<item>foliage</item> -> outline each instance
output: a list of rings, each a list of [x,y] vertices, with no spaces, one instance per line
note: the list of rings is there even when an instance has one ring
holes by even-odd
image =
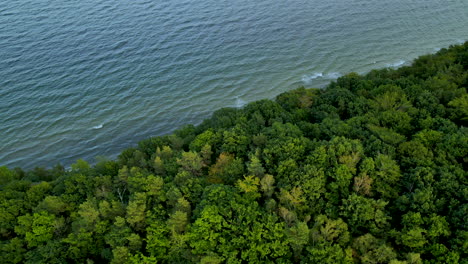
[[[183,127],[171,135],[143,140],[135,147],[124,150],[115,161],[102,158],[94,165],[80,159],[67,170],[60,166],[49,169],[39,168],[29,171],[0,167],[0,263],[307,263],[466,263],[468,248],[468,143],[467,42],[417,59],[412,65],[396,69],[374,70],[365,75],[350,73],[329,84],[325,89],[298,89],[281,94],[274,100],[263,100],[251,103],[241,109],[225,108],[217,111],[200,125]]]

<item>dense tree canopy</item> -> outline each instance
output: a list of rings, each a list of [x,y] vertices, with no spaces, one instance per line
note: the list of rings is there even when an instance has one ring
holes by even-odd
[[[363,76],[353,73],[341,77],[323,89],[298,89],[281,94],[274,100],[263,100],[251,103],[242,109],[228,108],[219,110],[198,126],[187,126],[170,135],[142,140],[137,147],[124,150],[116,161],[100,158],[93,166],[80,159],[68,169],[59,165],[49,169],[36,168],[30,171],[0,167],[0,263],[272,263],[467,263],[468,254],[468,42],[416,59],[412,65],[394,69],[374,70]]]

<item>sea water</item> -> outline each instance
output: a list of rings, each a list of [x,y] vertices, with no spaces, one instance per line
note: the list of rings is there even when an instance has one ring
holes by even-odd
[[[29,168],[36,166],[51,166],[59,163],[68,166],[80,157],[93,163],[95,156],[102,155],[114,158],[122,150],[147,137],[167,134],[185,124],[197,124],[221,107],[241,107],[251,101],[266,98],[273,98],[280,93],[300,86],[322,87],[332,80],[348,72],[365,73],[374,68],[397,67],[407,64],[416,57],[466,40],[468,35],[468,1],[462,0],[335,0],[291,0],[285,1],[263,0],[165,0],[126,0],[116,1],[94,0],[67,1],[47,0],[2,0],[0,6],[0,165]]]

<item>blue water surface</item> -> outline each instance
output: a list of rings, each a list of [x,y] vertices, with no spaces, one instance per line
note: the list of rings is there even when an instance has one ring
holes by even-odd
[[[213,0],[176,0],[166,1],[126,0],[118,1],[92,0],[3,0],[0,6],[0,165],[28,167],[51,166],[58,163],[68,166],[80,157],[93,162],[96,155],[104,155],[114,159],[122,149],[135,145],[139,140],[152,136],[167,134],[185,124],[198,124],[215,110],[222,107],[238,107],[255,100],[273,97],[280,93],[303,85],[307,87],[322,87],[331,80],[351,71],[364,73],[374,68],[402,66],[420,55],[433,52],[440,48],[465,41],[468,35],[468,1],[460,0],[443,1],[435,0],[339,0],[335,1]]]

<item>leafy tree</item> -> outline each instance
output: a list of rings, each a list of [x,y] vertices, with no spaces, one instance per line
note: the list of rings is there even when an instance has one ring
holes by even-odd
[[[274,192],[275,187],[274,184],[275,184],[275,180],[273,176],[269,174],[267,174],[263,176],[260,182],[260,187],[263,193],[266,197],[270,198]]]
[[[251,155],[250,160],[250,161],[247,166],[247,170],[249,174],[249,175],[253,175],[260,178],[265,174],[265,170],[258,156],[260,156],[259,155],[258,151],[255,155]]]
[[[208,179],[211,183],[220,183],[233,184],[243,173],[244,168],[241,159],[235,157],[231,154],[222,152],[218,158],[215,164],[210,167]]]
[[[353,248],[358,252],[360,261],[363,263],[391,263],[391,261],[395,261],[397,256],[396,252],[390,246],[386,245],[383,241],[376,238],[370,234],[366,234],[357,238],[353,242]]]
[[[15,232],[19,234],[24,235],[25,241],[27,242],[28,248],[36,247],[39,246],[53,238],[55,217],[45,212],[39,212],[32,215],[27,214],[18,218],[18,225],[15,229]]]
[[[453,108],[452,114],[453,113],[452,119],[456,120],[460,120],[460,122],[464,122],[461,124],[466,124],[467,121],[468,123],[468,94],[465,94],[460,97],[454,99],[448,103],[448,107],[449,106]]]
[[[137,230],[141,230],[145,228],[146,224],[146,212],[145,214],[146,208],[146,203],[147,197],[145,193],[136,193],[134,198],[130,200],[127,210],[126,221],[133,227]]]
[[[399,191],[399,184],[401,176],[400,169],[396,161],[395,161],[388,156],[380,154],[375,159],[375,172],[370,174],[371,178],[373,181],[373,189],[382,197],[386,199],[397,198]]]
[[[303,222],[299,222],[294,225],[295,226],[290,227],[286,230],[286,234],[288,238],[289,242],[290,245],[293,250],[296,261],[300,259],[302,250],[303,250],[304,246],[308,244],[310,231],[307,225],[307,223]]]
[[[182,152],[182,157],[179,159],[177,159],[177,163],[181,166],[183,170],[185,170],[194,175],[199,175],[201,172],[202,167],[203,169],[204,163],[202,157],[199,156],[198,153],[192,152]]]
[[[343,204],[341,207],[341,214],[349,225],[353,233],[361,234],[364,230],[369,231],[374,234],[380,234],[388,228],[390,218],[385,211],[385,206],[389,203],[382,200],[376,200],[360,196],[353,193],[345,200],[343,200]]]
[[[273,100],[262,100],[250,103],[243,108],[223,108],[197,126],[187,125],[169,135],[145,139],[133,148],[125,149],[115,161],[98,156],[94,164],[79,160],[68,168],[58,165],[48,168],[37,167],[28,171],[0,166],[0,263],[334,263],[465,263],[468,258],[468,230],[466,218],[468,214],[468,153],[467,104],[468,70],[466,61],[468,50],[468,42],[416,59],[412,65],[394,69],[373,70],[365,75],[354,73],[346,74],[322,89],[301,88],[283,93]]]
[[[6,166],[0,166],[0,188],[3,184],[4,185],[15,179],[16,177],[15,173],[7,168]]]

